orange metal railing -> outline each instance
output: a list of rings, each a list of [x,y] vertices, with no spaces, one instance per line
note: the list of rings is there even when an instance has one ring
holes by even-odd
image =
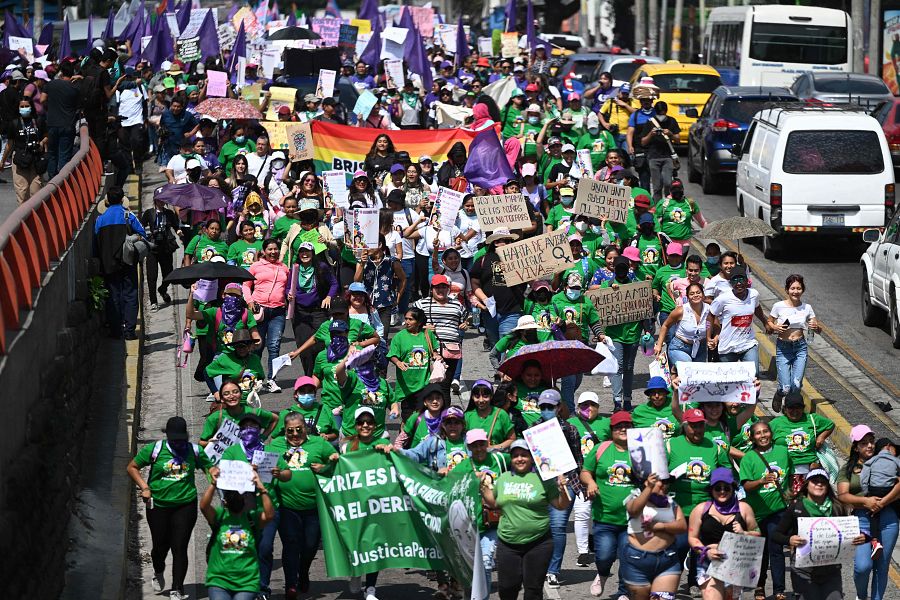
[[[0,227],[0,355],[7,352],[7,331],[20,329],[22,313],[33,308],[34,293],[41,285],[42,274],[48,271],[51,263],[57,261],[69,246],[89,211],[100,189],[103,168],[98,149],[89,136],[87,127],[82,125],[79,132],[80,144],[79,149],[59,173],[26,202],[20,205]]]

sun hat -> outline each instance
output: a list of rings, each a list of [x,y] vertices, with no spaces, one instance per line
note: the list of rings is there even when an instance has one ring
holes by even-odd
[[[668,385],[663,377],[659,376],[654,376],[649,379],[647,386],[644,392],[646,396],[650,394],[648,393],[655,390],[663,390],[668,392]]]
[[[485,243],[489,245],[499,240],[503,240],[504,239],[513,241],[517,240],[519,236],[516,234],[511,233],[508,229],[497,229],[490,235],[486,238]]]
[[[531,315],[524,315],[518,318],[516,327],[511,331],[516,331],[535,330],[539,328],[533,316]]]

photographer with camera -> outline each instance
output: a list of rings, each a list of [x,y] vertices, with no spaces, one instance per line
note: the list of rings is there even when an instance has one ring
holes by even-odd
[[[0,162],[0,172],[12,153],[13,182],[18,203],[22,204],[40,189],[42,185],[41,177],[47,170],[47,134],[43,120],[36,117],[32,98],[23,97],[18,101],[18,116],[7,125],[8,142]]]
[[[141,215],[140,221],[147,232],[149,239],[152,243],[151,252],[147,255],[145,265],[145,277],[151,304],[150,308],[154,311],[158,310],[157,295],[157,290],[166,304],[171,303],[171,298],[167,292],[168,285],[164,283],[157,289],[156,285],[160,271],[163,279],[173,270],[174,260],[174,254],[178,248],[178,238],[182,236],[179,224],[179,220],[174,211],[166,207],[165,202],[154,197],[154,205]]]
[[[649,118],[643,125],[639,134],[641,144],[645,149],[651,180],[653,201],[657,202],[663,197],[669,195],[673,177],[673,169],[676,173],[678,168],[678,158],[672,142],[677,141],[680,129],[675,119],[667,116],[667,103],[659,100],[654,106],[655,116]]]

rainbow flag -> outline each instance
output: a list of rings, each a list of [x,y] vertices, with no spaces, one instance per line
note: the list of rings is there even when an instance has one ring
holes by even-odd
[[[380,134],[388,134],[397,151],[403,150],[407,152],[416,163],[421,155],[429,155],[437,166],[447,160],[447,154],[455,142],[461,142],[468,148],[477,132],[461,129],[419,130],[387,130],[355,127],[312,121],[311,126],[313,139],[315,168],[317,173],[327,170],[342,170],[352,174],[359,169],[364,169],[365,157]]]

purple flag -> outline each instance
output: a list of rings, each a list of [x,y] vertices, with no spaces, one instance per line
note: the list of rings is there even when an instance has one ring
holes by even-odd
[[[287,16],[287,21],[286,26],[289,27],[296,26],[297,21],[296,20],[296,16],[295,11],[291,10],[288,17]]]
[[[53,22],[48,22],[43,26],[38,42],[39,45],[44,45],[48,46],[52,45],[53,39]]]
[[[527,9],[526,37],[528,48],[529,46],[530,54],[533,58],[537,47],[544,47],[549,58],[551,50],[551,44],[536,35],[532,0],[528,0]]]
[[[380,61],[382,41],[381,40],[381,28],[380,23],[377,19],[372,22],[372,35],[369,41],[360,57],[360,60],[370,65],[377,65]]]
[[[230,73],[234,73],[237,66],[237,57],[246,57],[246,36],[243,23],[242,21],[239,28],[234,45],[233,45],[227,66],[226,71]]]
[[[192,6],[192,0],[185,0],[180,7],[176,16],[176,20],[179,30],[179,37],[187,28],[190,21]]]
[[[515,177],[494,128],[490,127],[477,134],[469,147],[468,157],[464,171],[465,176],[470,183],[488,189],[504,184],[508,180]]]
[[[506,32],[510,32],[517,31],[517,0],[508,0],[505,11],[506,15]]]
[[[237,1],[233,1],[230,9],[228,14],[227,21],[231,22],[235,14],[237,13],[241,6]]]
[[[202,60],[211,57],[218,57],[220,53],[220,48],[215,23],[213,19],[212,11],[208,11],[198,31],[198,35],[200,40],[199,44]]]
[[[143,32],[143,14],[144,16],[143,0],[142,0],[140,8],[131,18],[123,31],[117,36],[117,41],[121,41],[133,39],[136,31]]]
[[[150,62],[154,70],[158,70],[163,62],[172,58],[174,53],[174,43],[168,25],[167,21],[164,17],[160,17],[157,31],[153,36],[144,53],[144,58]]]
[[[373,30],[376,22],[379,21],[378,0],[363,0],[359,10],[359,18],[371,21]]]
[[[408,67],[411,72],[416,73],[421,77],[423,87],[426,93],[430,93],[433,83],[433,79],[431,71],[431,66],[428,60],[421,35],[417,29],[414,26],[410,32],[413,36],[411,42],[408,38],[407,48],[411,48],[411,53],[407,59]]]
[[[59,45],[58,60],[61,60],[71,55],[70,33],[69,22],[67,17],[64,22],[63,29]]]
[[[460,13],[457,25],[456,54],[455,52],[454,64],[457,68],[461,67],[466,57],[470,56],[470,51],[465,32],[462,19],[462,13]]]
[[[142,40],[142,36],[145,35],[145,13],[141,11],[134,16],[135,21],[132,34],[130,38],[132,51],[132,55],[126,63],[126,66],[136,66],[139,61],[143,59]]]
[[[4,33],[4,46],[9,47],[8,39],[10,36],[15,37],[31,37],[31,34],[23,27],[9,10],[5,10]]]
[[[108,40],[113,38],[114,34],[115,14],[113,8],[110,8],[108,16],[104,30],[102,36],[104,40]]]
[[[91,14],[88,19],[88,24],[86,40],[86,46],[87,50],[86,55],[92,47],[93,39],[93,18]]]
[[[405,28],[411,30],[416,27],[411,13],[408,7],[401,7],[401,15],[397,26],[401,28]]]
[[[340,10],[336,0],[330,0],[326,3],[325,14],[326,17],[341,18]]]

